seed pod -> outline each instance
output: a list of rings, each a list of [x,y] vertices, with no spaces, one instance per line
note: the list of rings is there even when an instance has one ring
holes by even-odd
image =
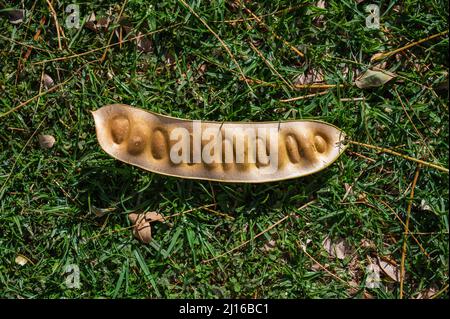
[[[161,115],[121,104],[105,105],[93,113],[99,143],[105,152],[119,160],[152,172],[176,177],[227,182],[257,183],[284,180],[304,176],[320,171],[334,162],[345,149],[343,142],[345,134],[337,128],[329,124],[317,121],[249,122],[214,122],[185,120]]]

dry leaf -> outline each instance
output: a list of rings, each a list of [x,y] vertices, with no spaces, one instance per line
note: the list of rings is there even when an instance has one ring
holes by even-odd
[[[43,74],[42,81],[43,84],[46,89],[47,90],[54,86],[54,80],[47,74]]]
[[[205,73],[207,69],[207,65],[206,63],[202,63],[197,69],[198,74],[201,76]]]
[[[384,52],[380,52],[375,54],[371,57],[370,62],[376,62],[385,58],[386,56],[386,54]]]
[[[39,135],[38,137],[39,143],[41,148],[48,149],[52,148],[56,141],[54,137],[51,135]]]
[[[85,24],[85,27],[95,32],[102,31],[107,31],[110,23],[112,22],[112,17],[104,17],[97,19],[95,15],[95,13],[91,13],[91,14]]]
[[[134,226],[133,231],[133,235],[138,239],[144,243],[149,243],[151,240],[151,227],[150,223],[156,221],[164,222],[164,218],[161,214],[154,212],[149,212],[145,213],[137,214],[139,213],[132,213],[128,215],[129,219]]]
[[[155,212],[147,212],[145,215],[145,219],[150,222],[157,221],[163,222],[164,221],[164,217],[160,214]]]
[[[268,252],[274,249],[276,245],[276,241],[272,239],[270,240],[264,244],[263,249],[264,251]]]
[[[422,199],[419,207],[422,211],[426,211],[433,212],[432,208],[430,207],[424,199]]]
[[[323,269],[321,265],[318,263],[314,263],[313,265],[312,263],[311,270],[315,272],[319,271]]]
[[[23,22],[25,18],[26,13],[25,10],[19,9],[13,9],[9,11],[8,12],[8,18],[10,23],[15,24],[19,24]]]
[[[306,242],[306,244],[302,244],[304,243],[300,241],[300,246],[304,252],[305,250],[306,252],[306,246],[312,241],[311,239],[307,239]]]
[[[19,266],[24,266],[26,263],[27,265],[28,259],[21,255],[17,255],[17,257],[15,259],[16,264],[21,265]]]
[[[426,289],[425,290],[420,292],[416,298],[417,299],[428,299],[432,298],[437,292],[437,289],[433,287]]]
[[[320,83],[324,81],[323,71],[320,69],[308,69],[305,73],[301,74],[295,78],[293,82],[294,86],[299,85],[305,85],[317,83]]]
[[[98,20],[96,23],[96,28],[101,31],[107,31],[109,25],[112,20],[109,16],[107,17],[103,17],[99,19]]]
[[[331,255],[329,256],[335,257],[342,260],[346,257],[346,247],[347,245],[343,239],[340,239],[340,240],[336,242],[332,242],[329,238],[330,237],[326,237],[322,244],[323,248]]]
[[[345,193],[342,199],[342,202],[344,202],[349,195],[353,195],[354,194],[353,189],[353,185],[347,184],[349,183],[344,183],[344,187],[346,192]]]
[[[97,28],[96,23],[97,25],[96,17],[94,12],[93,11],[85,23],[85,27],[93,31],[97,32]]]
[[[361,247],[365,248],[374,249],[376,248],[376,246],[374,242],[370,240],[366,239],[362,239],[360,243]]]
[[[145,218],[145,214],[130,213],[129,216],[130,221],[134,224],[133,233],[134,236],[142,242],[145,243],[149,243],[151,240],[151,228],[150,224]]]
[[[379,258],[378,259],[378,264],[385,274],[393,280],[397,282],[401,281],[400,280],[400,273],[397,266],[390,263]]]
[[[324,24],[324,15],[320,15],[319,17],[313,19],[313,23],[318,27],[322,27]],[[316,7],[321,9],[325,9],[326,2],[323,0],[318,0],[315,5]]]
[[[99,208],[92,205],[92,210],[96,216],[97,217],[101,217],[108,213],[112,212],[116,210],[116,208]]]
[[[355,82],[355,83],[357,87],[362,89],[369,88],[373,88],[381,86],[393,79],[396,75],[388,71],[380,70],[371,70],[369,69],[360,76]]]
[[[366,288],[371,288],[371,289],[375,288],[379,288],[381,284],[380,273],[380,268],[377,264],[371,263],[366,267],[366,273],[367,275],[365,284]]]
[[[153,50],[153,44],[151,40],[147,37],[144,37],[142,33],[140,32],[139,32],[137,37],[136,40],[137,47],[139,51],[147,53],[148,52],[152,52]]]

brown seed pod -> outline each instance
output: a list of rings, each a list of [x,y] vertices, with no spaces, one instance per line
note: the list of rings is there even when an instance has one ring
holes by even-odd
[[[308,175],[326,168],[338,158],[345,148],[343,144],[345,134],[337,128],[324,122],[307,120],[275,122],[223,122],[191,121],[165,116],[120,104],[112,104],[103,107],[93,112],[99,144],[105,152],[117,159],[155,173],[178,177],[226,182],[257,183],[284,180]]]

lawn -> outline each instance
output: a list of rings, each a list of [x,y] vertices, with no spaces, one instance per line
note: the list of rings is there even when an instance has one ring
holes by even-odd
[[[378,1],[330,0],[323,6],[321,1],[244,1],[140,0],[79,2],[72,14],[67,1],[23,1],[24,8],[18,2],[2,0],[0,10],[0,298],[433,298],[447,298],[449,275],[449,175],[448,44],[448,3],[444,1]],[[109,157],[98,145],[91,111],[112,103],[122,103],[166,115],[195,120],[228,121],[279,121],[299,119],[321,120],[341,128],[353,142],[335,163],[321,172],[302,178],[259,184],[237,184],[190,180],[153,174]],[[153,211],[165,216],[164,222],[152,222],[152,241],[147,245],[134,238],[128,214]],[[395,77],[376,87],[360,87],[354,82],[369,69],[393,73]],[[379,5],[380,27],[374,27],[365,7],[370,4]],[[55,145],[42,145],[42,135],[54,136]],[[377,61],[370,59],[377,53],[396,51]]]

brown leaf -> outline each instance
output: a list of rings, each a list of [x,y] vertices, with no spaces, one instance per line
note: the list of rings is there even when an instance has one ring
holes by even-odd
[[[381,69],[375,70],[371,70],[369,69],[361,75],[355,82],[355,83],[357,87],[362,89],[379,87],[383,85],[391,80],[397,76],[395,74],[388,71],[382,70]]]
[[[312,263],[311,270],[316,272],[321,270],[323,269],[319,263],[314,263],[313,265]]]
[[[320,16],[313,19],[313,23],[318,27],[322,27],[324,24],[324,15],[320,15]],[[318,0],[315,5],[316,7],[321,9],[325,9],[326,2],[323,0]]]
[[[198,74],[201,76],[205,73],[207,69],[207,65],[206,63],[202,63],[202,65],[201,63],[197,70]]]
[[[112,212],[116,210],[116,208],[99,208],[93,205],[91,207],[93,212],[96,216],[97,217],[101,217],[108,213]]]
[[[153,44],[151,40],[147,37],[144,37],[142,33],[140,31],[136,39],[136,42],[138,50],[145,53],[152,52],[153,50]]]
[[[380,273],[380,268],[378,265],[374,263],[370,263],[366,268],[366,279],[365,286],[368,288],[379,288],[381,284]]]
[[[426,211],[433,212],[433,210],[427,203],[424,199],[422,199],[419,207],[422,211]]]
[[[21,9],[13,9],[8,11],[8,16],[9,22],[16,25],[21,23],[24,21],[26,13],[25,10]]]
[[[297,85],[305,85],[309,84],[320,83],[324,81],[323,71],[320,69],[308,69],[305,73],[301,74],[295,78],[293,82],[294,86]]]
[[[391,263],[386,261],[379,258],[378,259],[378,263],[381,269],[385,274],[393,280],[397,282],[401,281],[400,280],[400,274],[399,270],[397,266]]]
[[[156,221],[163,222],[165,220],[163,216],[160,214],[153,211],[152,212],[148,212],[145,214],[145,218],[146,220],[151,222]]]
[[[263,249],[264,251],[268,252],[274,249],[276,245],[276,241],[272,239],[270,240],[264,244]]]
[[[16,264],[21,265],[19,266],[23,266],[28,263],[28,259],[20,254],[16,256],[15,260]]]
[[[96,32],[98,31],[97,27],[97,23],[95,14],[93,11],[85,23],[85,25],[84,26],[92,31]]]
[[[139,240],[144,243],[149,243],[151,240],[151,228],[150,224],[145,218],[145,214],[130,213],[129,216],[130,221],[132,222],[134,226],[133,231],[133,235]]]
[[[98,30],[103,31],[107,31],[110,23],[112,22],[112,18],[108,16],[109,17],[103,17],[97,20],[96,26]]]
[[[374,242],[368,239],[362,239],[360,243],[361,247],[365,248],[374,249],[376,248],[376,246]]]
[[[45,88],[47,90],[54,86],[54,80],[47,74],[43,74],[42,81],[43,85]]]
[[[48,149],[52,148],[56,141],[54,137],[51,135],[39,135],[38,137],[39,143],[41,148]]]
[[[346,242],[342,239],[341,239],[336,242],[332,242],[329,238],[330,237],[326,237],[322,244],[323,248],[331,255],[329,256],[335,257],[342,260],[346,257],[347,248],[345,247],[347,246]]]
[[[151,223],[156,221],[163,222],[165,218],[161,214],[154,212],[148,212],[146,213],[133,213],[129,214],[128,218],[134,226],[133,231],[133,235],[143,243],[148,243],[152,240],[151,233],[152,235],[151,228]]]
[[[112,22],[112,17],[108,16],[109,17],[102,17],[98,19],[96,17],[95,13],[91,13],[91,14],[85,24],[85,27],[95,32],[103,31],[107,31],[110,23]]]
[[[420,292],[416,298],[417,299],[429,299],[433,297],[437,292],[437,289],[435,287],[431,287],[426,289],[425,290]]]

